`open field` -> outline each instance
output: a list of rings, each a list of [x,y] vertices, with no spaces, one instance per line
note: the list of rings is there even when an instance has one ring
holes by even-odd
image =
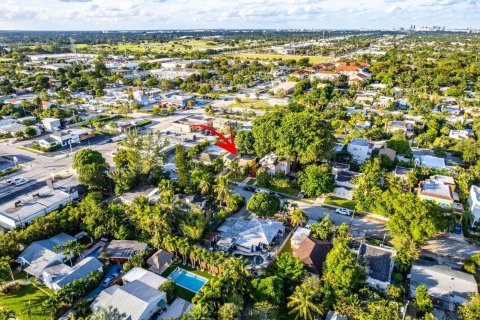
[[[95,51],[102,50],[122,52],[127,51],[135,53],[142,53],[146,52],[157,53],[180,52],[204,51],[209,49],[216,50],[227,48],[236,48],[228,44],[215,42],[207,39],[181,39],[183,40],[178,40],[166,42],[145,42],[137,44],[136,43],[132,43],[113,45],[106,44],[96,45],[78,44],[77,49],[81,51]],[[240,43],[239,45],[247,44],[245,43]]]
[[[246,59],[272,60],[298,60],[304,58],[309,58],[310,63],[315,64],[326,62],[332,60],[332,57],[328,56],[302,56],[290,55],[270,54],[266,54],[246,53],[241,53],[237,54],[229,55],[228,56],[241,58]]]
[[[245,108],[258,109],[262,109],[267,108],[268,110],[271,106],[265,100],[247,99],[243,99],[239,102],[235,102],[229,105],[228,106],[228,107],[233,108]]]

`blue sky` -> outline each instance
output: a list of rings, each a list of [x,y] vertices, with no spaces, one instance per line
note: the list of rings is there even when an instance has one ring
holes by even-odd
[[[419,25],[439,25],[448,27],[471,27],[480,28],[480,0],[359,0],[355,1],[333,0],[174,0],[0,0],[0,29],[5,30],[114,30],[137,29],[179,29],[210,28],[315,28],[319,29],[378,28],[408,27],[412,24]]]

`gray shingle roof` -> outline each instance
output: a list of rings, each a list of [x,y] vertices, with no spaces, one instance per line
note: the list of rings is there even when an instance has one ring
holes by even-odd
[[[359,254],[362,259],[368,264],[368,272],[370,277],[377,280],[384,282],[390,282],[391,260],[393,255],[392,252],[382,248],[362,243],[359,249]]]
[[[60,288],[78,279],[86,278],[92,272],[100,269],[103,265],[97,258],[91,257],[87,257],[74,266],[72,269],[67,275],[56,282]]]

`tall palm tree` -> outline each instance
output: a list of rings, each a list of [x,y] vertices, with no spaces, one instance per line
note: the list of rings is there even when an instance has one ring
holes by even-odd
[[[212,185],[211,182],[211,174],[207,173],[202,175],[199,182],[198,187],[199,190],[202,195],[206,195],[209,193],[210,193]]]
[[[303,285],[298,285],[294,292],[288,299],[287,307],[291,309],[290,314],[295,315],[295,319],[312,320],[316,318],[316,315],[320,315],[323,313],[321,309],[315,301],[315,291]]]
[[[230,192],[229,186],[228,184],[228,180],[226,176],[220,176],[217,181],[217,183],[214,189],[217,195],[217,200],[224,202],[225,202]]]
[[[235,160],[231,162],[230,167],[230,173],[232,177],[236,178],[240,173],[240,169],[238,161],[239,160]]]
[[[296,208],[292,210],[290,214],[290,220],[293,227],[294,225],[294,227],[304,223],[307,221],[307,216],[304,211],[301,210],[297,208]]]

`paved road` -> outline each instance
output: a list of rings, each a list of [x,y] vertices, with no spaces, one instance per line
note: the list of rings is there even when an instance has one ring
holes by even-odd
[[[346,216],[335,213],[335,211],[322,206],[319,202],[313,204],[302,201],[297,201],[290,199],[287,200],[291,203],[296,203],[299,207],[302,210],[306,213],[309,219],[318,220],[328,214],[331,221],[337,225],[344,223],[348,224],[355,236],[363,236],[367,235],[379,238],[382,238],[386,232],[385,226],[383,221],[375,219],[369,216]],[[243,197],[248,201],[254,193],[243,190],[241,187],[233,186],[232,189]]]

